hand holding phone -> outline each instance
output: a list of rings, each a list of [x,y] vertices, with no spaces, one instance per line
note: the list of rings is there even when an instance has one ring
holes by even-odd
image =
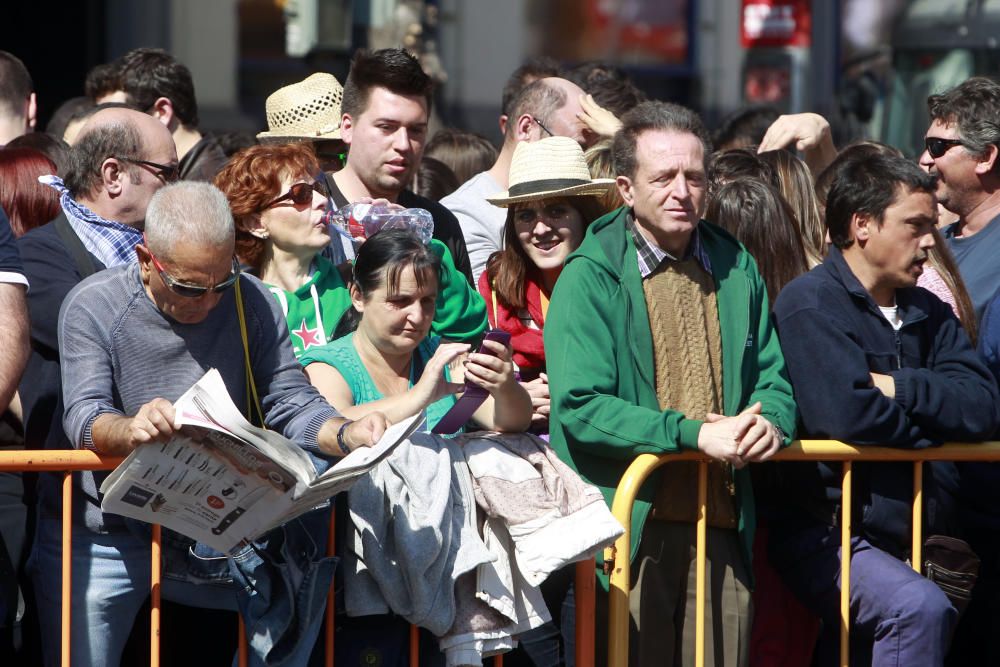
[[[470,377],[470,372],[467,365],[465,383],[465,391],[452,408],[447,412],[433,429],[432,433],[440,434],[453,433],[459,430],[486,399],[489,395],[489,391],[483,386],[475,381],[475,377]],[[494,329],[487,332],[482,341],[495,341],[509,348],[510,342],[510,333]],[[498,353],[487,345],[481,344],[476,353],[497,357]]]

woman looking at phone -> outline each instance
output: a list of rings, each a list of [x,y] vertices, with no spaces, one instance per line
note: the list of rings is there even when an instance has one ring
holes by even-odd
[[[354,420],[374,411],[383,412],[392,423],[427,409],[427,428],[431,430],[456,401],[455,394],[463,390],[466,379],[489,392],[489,398],[474,412],[471,420],[484,429],[513,432],[526,430],[531,420],[531,399],[515,380],[510,349],[494,341],[483,341],[483,351],[469,355],[468,343],[445,343],[430,333],[438,292],[441,259],[411,233],[404,230],[388,230],[377,233],[362,244],[355,261],[350,290],[353,317],[357,318],[356,331],[325,346],[308,350],[301,359],[311,382],[338,411]]]
[[[550,137],[539,141],[519,144],[512,158],[508,191],[487,199],[494,205],[508,209],[503,233],[504,249],[491,255],[477,287],[486,301],[490,325],[511,334],[513,357],[523,384],[531,396],[533,405],[532,431],[542,433],[548,432],[549,395],[542,335],[547,307],[556,281],[569,254],[578,248],[590,223],[605,213],[600,201],[615,185],[613,179],[592,179],[582,150],[577,142],[565,137]]]

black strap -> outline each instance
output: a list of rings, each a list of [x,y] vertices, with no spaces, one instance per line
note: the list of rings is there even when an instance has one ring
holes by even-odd
[[[58,234],[76,265],[82,280],[97,272],[97,268],[91,255],[70,225],[63,211],[52,221]]]

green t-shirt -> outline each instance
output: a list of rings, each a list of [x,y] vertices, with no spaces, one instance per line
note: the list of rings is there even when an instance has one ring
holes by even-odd
[[[342,315],[352,306],[349,291],[336,267],[330,261],[318,255],[315,259],[316,270],[308,281],[292,293],[273,285],[266,285],[278,301],[285,316],[296,358],[300,358],[310,348],[324,345],[332,340],[334,331]]]
[[[312,348],[299,359],[304,366],[314,362],[325,363],[336,369],[344,379],[351,391],[355,405],[360,405],[378,400],[384,397],[377,388],[356,350],[353,344],[354,332],[336,340],[325,346]],[[429,335],[414,350],[409,384],[409,388],[419,379],[426,364],[437,350],[440,340],[437,336]],[[456,401],[455,396],[448,394],[426,408],[427,420],[426,430],[432,429]],[[445,380],[450,381],[450,374],[446,366],[443,371]]]

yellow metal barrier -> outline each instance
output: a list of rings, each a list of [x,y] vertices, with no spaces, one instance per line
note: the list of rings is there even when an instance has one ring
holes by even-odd
[[[71,667],[71,653],[72,529],[72,472],[78,471],[112,470],[122,461],[122,457],[103,456],[89,450],[26,450],[0,452],[0,471],[62,472],[62,564],[61,617],[61,667]],[[576,628],[577,666],[582,667],[594,667],[595,564],[593,558],[576,564]],[[152,525],[151,564],[150,666],[156,667],[160,665],[161,566],[161,526]],[[325,667],[334,667],[334,591],[332,582],[328,594],[324,636],[325,648]],[[239,621],[238,666],[247,666],[248,654],[244,624],[241,616]],[[416,626],[412,626],[410,632],[410,667],[419,667],[419,639]],[[335,524],[332,512],[326,553],[334,555]],[[499,654],[494,661],[495,667],[502,667],[503,657]]]
[[[842,563],[840,650],[842,667],[849,666],[850,598],[850,554],[852,482],[852,461],[908,461],[914,463],[914,493],[912,509],[912,565],[917,572],[921,571],[923,463],[929,461],[1000,461],[1000,442],[972,444],[952,443],[928,449],[915,450],[881,447],[862,447],[828,440],[802,440],[779,452],[772,461],[843,461],[841,517]],[[696,578],[695,667],[704,667],[705,567],[707,459],[701,452],[686,451],[662,456],[643,454],[634,460],[621,479],[613,501],[612,512],[626,530],[613,546],[605,550],[605,561],[610,564],[608,663],[609,667],[626,667],[628,663],[628,593],[630,586],[630,525],[633,503],[642,484],[657,467],[670,462],[699,461],[698,488],[699,513],[696,529]]]

